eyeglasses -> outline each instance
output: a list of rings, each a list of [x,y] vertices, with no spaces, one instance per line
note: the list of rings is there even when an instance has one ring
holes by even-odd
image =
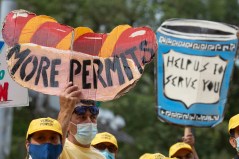
[[[99,113],[99,108],[95,106],[78,106],[74,109],[74,113],[78,115],[84,115],[85,114],[87,110],[89,110],[91,114],[96,115],[100,114]]]
[[[111,145],[113,144],[107,145],[103,143],[99,143],[101,144],[94,145],[95,148],[102,151],[103,150],[108,149],[109,152],[114,153],[118,150],[117,149],[114,145]]]

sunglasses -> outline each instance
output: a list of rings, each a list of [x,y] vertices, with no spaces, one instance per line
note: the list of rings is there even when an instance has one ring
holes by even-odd
[[[96,115],[100,114],[99,113],[99,108],[95,106],[78,106],[74,109],[74,113],[78,115],[84,115],[85,114],[87,110],[89,110],[91,114]]]
[[[109,152],[114,153],[118,150],[117,149],[114,145],[108,145],[101,143],[96,145],[93,147],[97,148],[97,149],[102,151],[103,150],[108,149]]]

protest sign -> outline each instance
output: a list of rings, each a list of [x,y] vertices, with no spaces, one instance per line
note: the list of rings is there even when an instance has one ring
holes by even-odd
[[[221,122],[224,116],[224,109],[227,99],[227,94],[237,48],[237,29],[236,27],[220,23],[208,21],[184,19],[172,19],[164,22],[157,30],[157,36],[159,47],[157,61],[157,105],[159,118],[164,121],[180,125],[204,127],[211,127]]]
[[[3,107],[12,107],[23,106],[27,106],[29,105],[29,101],[28,92],[26,88],[22,87],[14,81],[12,79],[9,75],[7,67],[6,58],[6,48],[7,48],[3,40],[1,40],[0,43],[0,108]]]
[[[122,25],[115,27],[109,34],[95,33],[89,28],[83,27],[73,28],[59,23],[51,17],[41,15],[39,16],[24,10],[17,10],[11,12],[6,16],[2,32],[5,42],[11,47],[8,52],[7,57],[10,75],[15,81],[23,86],[46,94],[55,95],[59,95],[60,91],[66,86],[67,82],[72,81],[82,90],[82,99],[87,99],[101,101],[111,100],[119,97],[129,91],[136,83],[140,78],[147,63],[151,62],[155,55],[157,48],[156,34],[150,28],[146,27],[140,27],[134,28],[128,25]]]

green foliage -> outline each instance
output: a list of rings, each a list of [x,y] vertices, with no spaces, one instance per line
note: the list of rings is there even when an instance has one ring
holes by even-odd
[[[135,26],[139,26],[150,25],[155,31],[164,20],[172,18],[184,18],[201,19],[224,22],[231,24],[238,25],[239,21],[239,6],[237,0],[152,0],[86,0],[29,0],[27,1],[17,0],[20,8],[24,9],[40,14],[52,16],[60,22],[75,27],[82,26],[86,26],[92,29],[96,32],[100,31],[109,32],[116,26],[122,24],[129,24]],[[112,110],[117,114],[123,116],[126,121],[126,126],[122,129],[134,138],[135,143],[130,145],[119,143],[120,147],[118,158],[122,158],[135,159],[144,153],[160,152],[167,156],[169,147],[176,142],[177,139],[183,135],[183,127],[181,127],[164,123],[157,119],[156,105],[156,94],[154,80],[155,80],[153,63],[146,67],[145,71],[142,77],[134,88],[124,96],[112,101],[100,104],[104,107]],[[195,128],[196,146],[200,158],[207,159],[219,159],[232,158],[236,151],[230,146],[228,141],[229,137],[227,133],[227,127],[228,119],[233,115],[239,113],[239,84],[238,68],[235,67],[228,97],[227,107],[225,111],[225,118],[222,123],[213,128]],[[28,108],[23,108],[14,112],[13,143],[10,158],[24,158],[19,156],[19,150],[24,148],[25,135],[31,116],[27,111]]]
[[[92,29],[96,32],[101,31],[105,32],[110,31],[116,26],[121,24],[138,25],[149,25],[149,18],[153,17],[155,13],[152,9],[150,5],[147,0],[137,0],[133,1],[129,0],[130,1],[120,0],[86,0],[88,1],[82,0],[54,0],[50,2],[47,0],[36,1],[32,0],[27,1],[17,0],[20,8],[36,13],[38,15],[44,14],[45,15],[51,16],[61,23],[74,27],[82,26],[86,26]]]
[[[205,8],[204,4],[202,0],[192,0],[194,1],[188,0],[179,1],[171,0],[162,0],[160,7],[162,10],[163,15],[162,20],[163,21],[167,19],[174,18],[184,18],[201,19],[205,14]]]
[[[12,131],[13,134],[12,139],[11,152],[9,158],[9,159],[16,158],[16,157],[23,158],[26,156],[25,139],[28,126],[33,117],[31,113],[31,108],[29,107],[21,107],[19,108],[14,108],[13,128]]]

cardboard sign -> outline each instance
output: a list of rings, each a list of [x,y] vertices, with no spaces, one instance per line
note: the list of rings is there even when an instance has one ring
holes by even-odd
[[[29,105],[29,101],[28,92],[26,88],[22,87],[14,81],[12,79],[9,75],[7,67],[6,58],[6,46],[3,41],[0,41],[0,108],[3,107],[12,107],[23,106],[27,106]]]
[[[113,57],[106,58],[98,57],[72,51],[65,51],[47,47],[40,46],[33,44],[23,44],[21,45],[17,45],[10,49],[7,56],[9,68],[12,78],[20,84],[31,89],[47,94],[55,95],[59,95],[60,91],[66,86],[67,82],[71,81],[75,84],[79,86],[82,91],[82,98],[102,101],[103,100],[109,100],[115,98],[117,94],[127,91],[127,87],[130,87],[140,78],[141,74],[138,67],[135,66],[133,60],[122,58]],[[123,66],[127,65],[127,67]]]
[[[8,62],[9,70],[13,79],[23,86],[40,92],[52,95],[58,95],[67,82],[71,81],[79,86],[82,91],[83,99],[88,99],[100,101],[105,101],[117,98],[126,93],[129,89],[133,87],[142,75],[144,68],[147,63],[151,62],[155,55],[157,48],[156,34],[150,28],[146,27],[142,27],[134,28],[128,25],[122,25],[115,27],[109,34],[94,33],[91,29],[84,27],[73,28],[59,23],[51,17],[43,15],[38,16],[25,10],[17,10],[11,12],[6,16],[2,32],[5,42],[11,47],[8,52],[7,58]]]
[[[221,122],[224,116],[224,109],[226,102],[228,89],[238,42],[236,34],[238,32],[236,27],[214,22],[206,21],[183,19],[176,19],[166,21],[157,29],[157,36],[159,47],[157,61],[157,92],[158,114],[159,118],[164,121],[180,125],[204,127],[211,127]]]

